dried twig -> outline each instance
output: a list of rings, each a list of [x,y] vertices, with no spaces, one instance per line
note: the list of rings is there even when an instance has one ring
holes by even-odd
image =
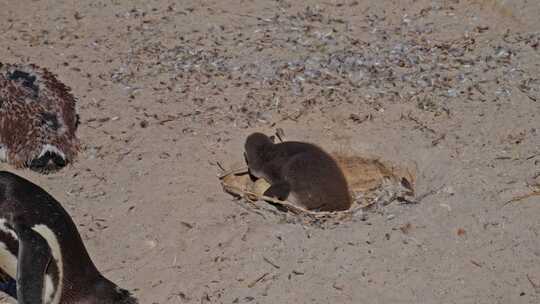
[[[261,281],[268,275],[270,274],[268,273],[264,273],[263,275],[258,278],[254,281],[249,284],[248,285],[249,289],[250,288],[254,287],[257,283]]]
[[[244,167],[233,169],[231,169],[222,173],[218,176],[220,180],[227,176],[233,174],[244,174],[249,172],[248,167],[246,166],[242,166]]]
[[[276,134],[277,138],[281,141],[279,142],[284,142],[285,140],[285,134],[283,129],[281,128],[277,128],[276,130]]]
[[[301,115],[302,116],[304,114],[302,110],[298,109],[299,110],[296,110],[291,113],[287,114],[281,118],[278,122],[284,121],[288,119],[292,120],[293,121],[297,122]]]
[[[424,199],[429,196],[433,195],[437,193],[445,187],[445,185],[444,184],[439,187],[435,189],[433,189],[422,194],[416,197],[417,198],[413,201],[416,203],[419,203]]]
[[[482,266],[483,265],[478,262],[474,260],[470,260],[471,263],[476,266],[481,268]]]
[[[503,206],[505,206],[511,203],[521,201],[528,198],[535,196],[540,196],[540,190],[538,191],[534,191],[530,193],[523,195],[518,196],[513,198],[506,202],[505,203]]]
[[[263,195],[259,195],[253,192],[235,187],[222,182],[222,187],[228,192],[240,196],[244,198],[251,203],[255,201],[265,201],[273,203],[281,206],[293,213],[299,215],[305,215],[315,219],[319,219],[324,218],[329,216],[344,215],[342,214],[349,215],[355,214],[358,210],[365,209],[373,204],[362,205],[358,205],[347,210],[341,211],[312,211],[295,205],[291,203],[286,201],[282,201],[275,198],[270,197]]]
[[[433,134],[437,134],[437,132],[429,127],[427,126],[417,118],[415,117],[410,113],[408,113],[408,115],[404,118],[406,118],[415,123],[420,130],[424,131],[428,131]]]
[[[528,280],[535,290],[535,291],[539,292],[540,290],[540,283],[535,283],[532,279],[528,273],[526,276]]]
[[[272,266],[277,269],[278,269],[282,268],[278,265],[274,263],[265,257],[263,255],[263,260]]]
[[[222,165],[219,161],[216,161],[216,166],[218,166],[223,172],[227,171]]]

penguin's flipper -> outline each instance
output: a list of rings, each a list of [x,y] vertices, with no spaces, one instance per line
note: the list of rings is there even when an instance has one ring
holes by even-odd
[[[44,238],[38,233],[27,227],[18,224],[17,233],[19,240],[19,247],[17,271],[17,300],[19,304],[43,304],[44,284],[45,280],[44,276],[48,266],[52,259],[52,254],[49,246]]]
[[[17,298],[16,280],[10,278],[5,282],[0,283],[0,291],[5,293],[11,297],[15,299]]]
[[[274,183],[264,192],[264,195],[270,197],[274,197],[278,199],[283,201],[286,200],[289,195],[291,191],[291,187],[289,183],[285,181],[278,181]]]

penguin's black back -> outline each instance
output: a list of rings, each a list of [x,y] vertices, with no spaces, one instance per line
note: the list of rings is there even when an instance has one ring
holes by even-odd
[[[89,256],[74,223],[69,215],[57,201],[43,189],[29,181],[10,172],[0,171],[0,218],[6,219],[6,223],[12,230],[17,225],[31,229],[37,225],[43,225],[53,232],[57,239],[62,256],[63,279],[64,284],[72,286],[83,285],[98,279],[100,275]]]

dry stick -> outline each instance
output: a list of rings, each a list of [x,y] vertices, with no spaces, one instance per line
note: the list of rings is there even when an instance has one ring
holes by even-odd
[[[520,87],[518,87],[519,90],[532,101],[537,102],[537,99],[530,95],[527,91]]]
[[[535,290],[539,290],[540,288],[540,284],[536,284],[532,279],[528,273],[526,276],[528,280]]]
[[[282,201],[278,199],[270,197],[263,195],[259,195],[253,192],[249,191],[243,191],[243,193],[249,195],[253,196],[257,198],[257,200],[262,200],[271,202],[285,207],[290,211],[296,214],[306,213],[307,214],[315,216],[319,214],[324,213],[322,212],[316,212],[310,211],[301,207],[298,207],[286,201]],[[333,212],[323,212],[325,213],[331,213]]]
[[[284,142],[285,140],[285,134],[282,128],[277,128],[276,131],[276,135],[280,141],[280,142]]]
[[[480,263],[473,260],[470,260],[471,263],[476,266],[481,268],[482,266]]]
[[[268,274],[269,276],[269,273],[264,273],[264,274],[254,281],[252,283],[248,284],[249,289],[250,288],[254,287],[257,283],[264,279]]]
[[[245,204],[246,199],[245,201],[244,199],[244,203],[240,204],[239,205],[246,210],[247,210],[256,214],[260,216],[264,219],[267,219],[265,215],[261,212],[257,211],[260,210],[262,209],[254,203],[248,200],[246,201],[254,208],[248,208]]]
[[[422,194],[416,197],[416,198],[414,202],[419,203],[424,199],[429,196],[433,195],[437,193],[445,187],[445,184],[444,184],[439,187],[435,189],[433,189]]]
[[[280,266],[274,263],[265,257],[263,255],[263,260],[274,267],[274,268],[279,269],[280,269]]]
[[[218,166],[221,170],[222,171],[224,172],[227,171],[222,165],[219,161],[216,161],[216,166]]]
[[[233,169],[231,169],[222,173],[218,176],[220,180],[227,176],[233,174],[248,173],[249,171],[247,166],[244,166],[244,167]]]
[[[538,154],[534,154],[526,158],[526,160],[529,160],[537,156],[540,156],[540,153],[536,153]]]
[[[289,119],[293,121],[297,122],[298,118],[303,115],[303,111],[299,109],[287,114],[280,119],[276,121],[273,123],[274,125],[278,123],[286,120]],[[297,117],[294,117],[295,116]]]
[[[406,117],[408,119],[412,121],[423,131],[425,130],[430,132],[431,133],[436,135],[437,133],[436,131],[432,129],[427,126],[417,118],[411,115],[413,114],[409,113],[408,114]]]
[[[253,202],[261,200],[269,201],[276,204],[283,206],[288,210],[296,214],[306,213],[307,214],[314,217],[318,214],[299,207],[297,207],[287,202],[278,200],[273,198],[262,195],[259,195],[253,192],[241,189],[237,187],[232,186],[222,182],[222,186],[226,192],[231,192],[242,197],[249,203],[255,207],[260,208]]]
[[[311,211],[301,207],[296,206],[286,201],[282,201],[274,198],[263,195],[259,195],[253,192],[245,190],[226,184],[222,182],[223,188],[227,189],[232,192],[238,195],[242,196],[252,203],[252,199],[248,196],[256,197],[256,200],[262,200],[271,202],[277,204],[286,208],[290,211],[296,214],[305,214],[315,218],[319,218],[324,217],[328,215],[347,214],[354,214],[357,210],[365,207],[366,206],[360,205],[355,208],[343,211]]]
[[[504,203],[506,204],[502,205],[505,206],[511,203],[521,201],[527,198],[529,198],[535,196],[540,196],[540,191],[533,191],[533,192],[523,195],[515,197]]]
[[[255,201],[259,200],[263,200],[271,202],[285,207],[292,212],[299,214],[299,213],[303,213],[311,214],[315,215],[316,213],[293,205],[285,201],[283,201],[270,197],[262,195],[259,195],[253,192],[245,190],[223,183],[222,184],[223,187],[238,195],[242,196],[250,202],[253,203],[253,199],[248,196],[256,197]],[[319,212],[322,213],[324,212]],[[329,213],[331,212],[326,212]]]

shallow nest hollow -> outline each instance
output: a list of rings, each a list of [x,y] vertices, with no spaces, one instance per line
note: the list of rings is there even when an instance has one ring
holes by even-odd
[[[405,203],[414,203],[415,192],[414,188],[416,176],[413,168],[397,166],[379,159],[333,153],[332,155],[342,170],[347,181],[353,202],[352,206],[348,210],[328,212],[307,210],[288,201],[283,201],[262,195],[271,186],[265,179],[259,179],[254,181],[248,171],[247,166],[243,165],[237,166],[237,169],[225,170],[220,176],[221,183],[224,191],[242,199],[252,207],[269,211],[275,214],[288,214],[293,216],[287,218],[287,222],[299,220],[308,224],[318,224],[331,222],[335,224],[359,216],[364,216],[364,210],[378,210],[394,201]]]

